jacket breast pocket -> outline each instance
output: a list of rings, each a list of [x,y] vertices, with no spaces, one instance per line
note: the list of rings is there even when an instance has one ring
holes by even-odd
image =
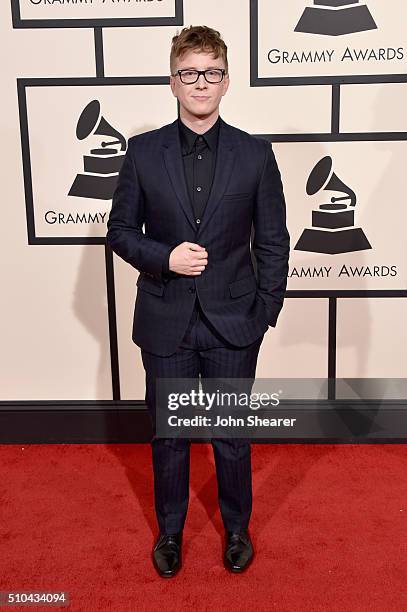
[[[229,284],[229,288],[231,297],[233,298],[241,296],[254,291],[257,289],[257,284],[255,276],[248,276],[233,282]]]
[[[227,193],[223,195],[222,200],[228,200],[226,201],[232,200],[236,200],[249,199],[251,196],[251,194],[246,192],[238,192],[240,193],[235,192],[237,193]]]
[[[164,286],[157,281],[152,278],[141,273],[137,279],[136,286],[140,289],[147,292],[158,296],[162,296],[164,291]]]

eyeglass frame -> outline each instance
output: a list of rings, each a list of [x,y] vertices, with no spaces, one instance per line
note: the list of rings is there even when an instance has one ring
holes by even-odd
[[[177,72],[172,74],[174,77],[178,75],[180,78],[181,83],[191,85],[189,84],[194,84],[198,81],[201,74],[203,75],[206,82],[210,84],[218,84],[223,81],[226,74],[226,69],[220,68],[212,68],[204,70],[189,69],[185,68],[186,69],[180,69],[176,71]],[[208,81],[205,73],[209,71],[213,71],[214,70],[218,70],[222,72],[222,77],[220,81],[214,82]],[[182,82],[181,73],[185,71],[196,72],[197,76],[196,80],[190,83],[185,83],[183,80]]]

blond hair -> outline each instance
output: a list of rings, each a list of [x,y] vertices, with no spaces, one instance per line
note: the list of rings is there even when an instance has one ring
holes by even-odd
[[[227,47],[219,32],[207,26],[190,26],[184,28],[172,38],[170,58],[170,68],[171,74],[174,74],[176,69],[176,60],[182,58],[183,55],[189,51],[196,51],[208,53],[212,53],[215,59],[220,57],[224,60],[226,73],[228,72]]]

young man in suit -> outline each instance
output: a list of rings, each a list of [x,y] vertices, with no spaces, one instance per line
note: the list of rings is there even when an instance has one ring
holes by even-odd
[[[179,104],[179,117],[170,125],[130,138],[108,221],[107,241],[115,253],[140,271],[131,339],[140,347],[146,375],[146,402],[155,425],[156,378],[243,378],[254,379],[258,353],[265,331],[275,325],[283,303],[288,271],[289,239],[281,178],[270,143],[229,125],[219,117],[219,105],[229,86],[227,47],[218,32],[205,26],[190,26],[172,38],[170,87]],[[153,563],[160,576],[173,577],[181,567],[182,534],[188,506],[190,439],[154,438],[152,442],[155,506],[160,533],[153,549]],[[252,506],[250,443],[246,439],[213,439],[220,510],[225,529],[224,565],[232,572],[243,572],[253,559],[253,549],[248,529]]]

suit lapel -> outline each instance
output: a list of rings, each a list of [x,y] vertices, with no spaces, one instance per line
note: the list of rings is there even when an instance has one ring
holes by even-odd
[[[233,150],[233,143],[231,131],[229,125],[221,119],[218,140],[218,149],[216,159],[216,164],[213,182],[212,186],[199,229],[198,233],[202,233],[203,228],[207,225],[209,220],[215,211],[225,191],[232,171],[235,160],[235,153]]]
[[[220,124],[216,164],[213,183],[206,206],[204,210],[202,221],[198,228],[195,221],[192,204],[189,197],[185,177],[177,120],[168,126],[167,135],[164,145],[164,161],[170,180],[179,202],[188,220],[195,231],[197,230],[200,234],[215,211],[224,193],[231,174],[235,158],[232,135],[229,125],[221,119]]]
[[[166,141],[164,144],[164,162],[173,188],[176,194],[178,200],[188,220],[196,231],[196,225],[193,213],[192,204],[189,197],[185,178],[182,155],[178,129],[178,122],[177,120],[168,126],[168,132]]]

